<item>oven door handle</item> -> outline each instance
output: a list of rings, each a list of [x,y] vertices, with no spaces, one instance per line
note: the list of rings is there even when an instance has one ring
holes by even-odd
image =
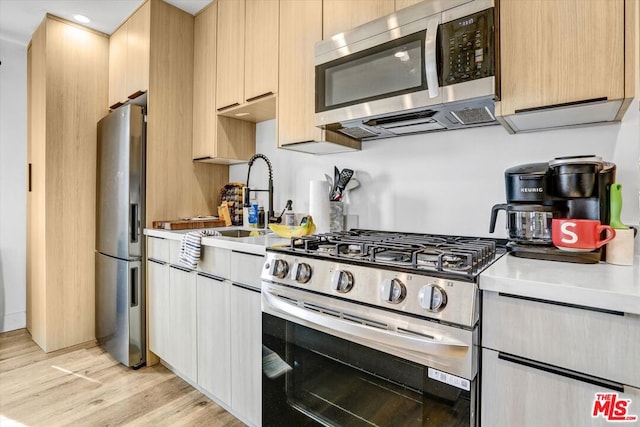
[[[451,340],[432,339],[425,337],[414,337],[355,323],[331,316],[320,314],[283,300],[263,288],[262,293],[264,307],[279,312],[300,320],[357,338],[361,338],[374,343],[389,346],[401,350],[415,352],[422,354],[426,353],[437,356],[461,358],[465,357],[469,350],[469,345],[459,341]]]

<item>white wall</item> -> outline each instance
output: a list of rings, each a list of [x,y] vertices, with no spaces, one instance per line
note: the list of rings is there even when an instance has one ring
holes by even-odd
[[[26,149],[26,47],[4,39],[0,39],[0,214],[0,332],[26,327]]]
[[[257,125],[257,151],[266,155],[273,163],[276,212],[281,212],[287,199],[292,198],[295,212],[307,212],[309,205],[309,180],[324,179],[325,173],[333,177],[333,167],[354,169],[361,186],[348,196],[348,213],[358,215],[360,228],[478,236],[492,236],[488,231],[491,206],[505,201],[503,173],[505,169],[518,164],[547,161],[559,156],[587,154],[594,154],[617,164],[617,181],[623,184],[623,221],[633,224],[639,223],[640,148],[638,104],[635,99],[621,123],[514,135],[510,135],[500,126],[452,131],[365,142],[360,152],[319,156],[277,149],[275,138],[275,121],[264,122]],[[251,186],[266,188],[267,173],[262,161],[256,161],[251,173]],[[230,181],[246,181],[246,163],[230,167]],[[505,215],[501,212],[495,237],[507,237],[504,228]]]

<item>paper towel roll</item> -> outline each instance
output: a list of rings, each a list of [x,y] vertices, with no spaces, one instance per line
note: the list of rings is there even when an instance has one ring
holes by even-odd
[[[328,233],[330,230],[329,194],[329,183],[324,180],[311,180],[309,190],[309,213],[312,217],[316,227],[316,233]]]

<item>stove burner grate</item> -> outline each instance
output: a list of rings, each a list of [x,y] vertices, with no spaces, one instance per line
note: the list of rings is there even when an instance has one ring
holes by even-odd
[[[323,257],[351,259],[363,264],[396,266],[417,271],[440,271],[475,276],[506,250],[497,244],[497,240],[485,238],[450,236],[409,233],[401,233],[358,229],[348,231],[305,236],[292,240],[288,250],[297,253],[304,253]]]

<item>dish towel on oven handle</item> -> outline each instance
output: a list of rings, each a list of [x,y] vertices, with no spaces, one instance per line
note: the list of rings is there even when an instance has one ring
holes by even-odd
[[[196,268],[201,257],[201,245],[202,237],[209,236],[221,236],[220,232],[213,230],[203,230],[199,231],[186,232],[182,239],[180,248],[179,261],[184,265],[192,269]]]

